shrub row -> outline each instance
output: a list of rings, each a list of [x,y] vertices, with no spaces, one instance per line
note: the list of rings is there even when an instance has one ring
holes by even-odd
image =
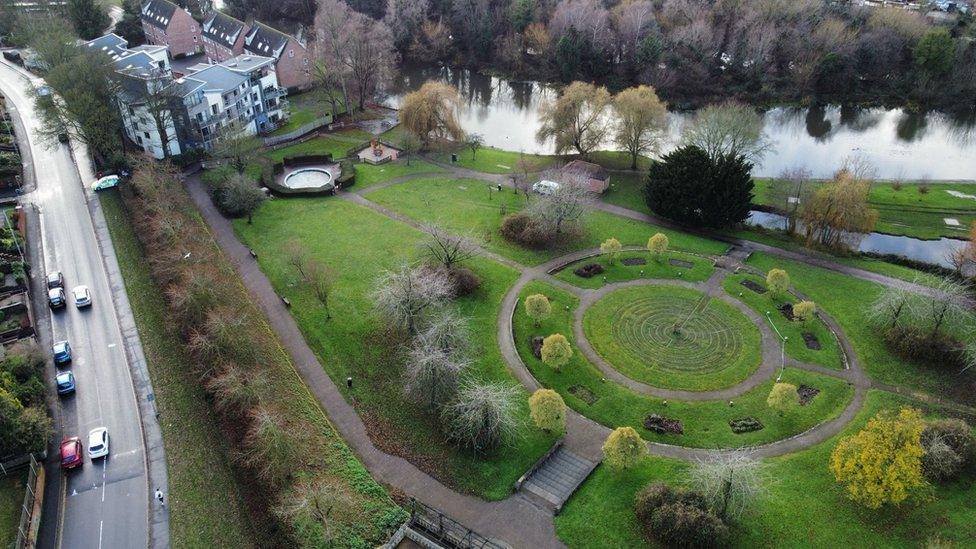
[[[0,461],[26,453],[37,453],[42,452],[51,433],[51,421],[46,412],[45,403],[46,386],[44,380],[45,357],[36,345],[21,343],[8,350],[6,356],[0,362]]]
[[[729,530],[723,521],[710,511],[705,497],[697,492],[672,487],[664,483],[654,483],[643,488],[635,497],[635,510],[643,531],[647,538],[656,540],[668,546],[678,547],[701,548],[721,547],[728,544]]]
[[[203,379],[230,445],[240,450],[234,461],[252,497],[248,498],[253,519],[268,537],[262,544],[314,546],[374,546],[384,541],[406,515],[372,479],[348,449],[302,383],[236,273],[221,252],[171,168],[162,164],[146,163],[137,167],[123,197],[128,215],[143,246],[154,279],[164,292],[175,332],[181,334],[194,361],[189,366]],[[326,518],[318,510],[327,503],[330,509]]]

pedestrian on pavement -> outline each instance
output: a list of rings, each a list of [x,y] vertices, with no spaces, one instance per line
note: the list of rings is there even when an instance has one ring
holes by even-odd
[[[155,491],[155,499],[158,500],[161,506],[165,507],[164,496],[161,490],[157,487]]]

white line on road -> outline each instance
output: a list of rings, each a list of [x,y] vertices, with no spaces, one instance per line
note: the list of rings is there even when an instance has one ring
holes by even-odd
[[[100,521],[99,539],[99,543],[98,545],[99,549],[101,549],[102,545],[102,539],[103,525],[103,521],[104,520]]]

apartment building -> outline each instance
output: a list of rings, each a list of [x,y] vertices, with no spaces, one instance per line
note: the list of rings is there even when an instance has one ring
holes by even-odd
[[[214,10],[204,20],[202,27],[203,52],[210,63],[219,63],[243,53],[245,36],[250,29],[247,24],[221,12]]]
[[[245,52],[257,55],[273,57],[280,85],[289,89],[306,89],[311,87],[312,81],[311,67],[312,61],[308,45],[303,40],[284,33],[255,20],[244,38],[243,48]]]
[[[147,0],[141,7],[141,21],[147,43],[168,48],[169,53],[175,57],[181,57],[194,54],[202,51],[201,27],[188,11],[167,0]]]

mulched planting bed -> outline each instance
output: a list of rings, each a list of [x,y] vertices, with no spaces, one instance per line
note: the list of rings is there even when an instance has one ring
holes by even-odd
[[[767,292],[767,289],[760,284],[752,280],[748,279],[745,279],[740,282],[742,285],[756,293],[763,294]]]
[[[584,386],[580,385],[573,385],[568,388],[568,392],[581,400],[590,406],[599,399],[593,392]]]
[[[634,266],[645,265],[647,262],[645,258],[641,258],[625,258],[621,260],[622,264],[626,266]]]
[[[777,308],[785,318],[790,321],[794,320],[793,310],[793,306],[789,303],[785,303]]]
[[[808,404],[819,394],[820,390],[814,387],[809,386],[804,384],[802,384],[797,388],[797,392],[799,396],[799,405],[804,406]]]
[[[673,266],[684,268],[689,268],[689,269],[694,267],[694,263],[687,261],[679,259],[669,259],[669,263]]]
[[[806,347],[813,350],[821,350],[821,344],[817,338],[815,334],[808,332],[803,332],[802,334]]]
[[[734,419],[729,421],[729,425],[733,432],[738,434],[751,432],[760,430],[764,428],[764,425],[757,419],[753,417],[745,417],[747,418]]]
[[[590,263],[580,267],[574,270],[575,274],[583,278],[590,278],[604,272],[604,269],[602,265],[594,263]]]
[[[681,421],[677,419],[661,416],[657,414],[651,414],[644,419],[644,427],[649,430],[661,434],[669,433],[676,434],[683,434],[683,425]]]
[[[541,360],[541,351],[544,339],[543,337],[539,336],[532,337],[530,342],[533,354],[536,358]]]

